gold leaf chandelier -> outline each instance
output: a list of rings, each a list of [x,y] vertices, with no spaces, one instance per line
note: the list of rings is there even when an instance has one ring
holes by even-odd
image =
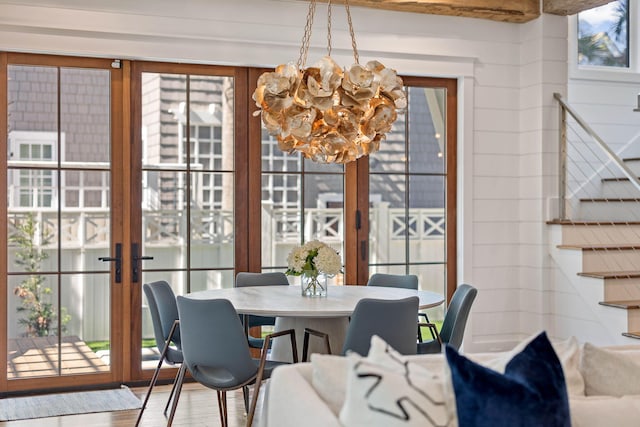
[[[349,6],[346,0],[345,4],[355,63],[348,69],[342,70],[331,57],[331,0],[328,1],[328,54],[311,67],[305,68],[316,4],[316,0],[311,0],[309,6],[299,59],[295,65],[291,63],[278,65],[273,72],[266,72],[259,77],[253,98],[260,109],[255,115],[261,114],[262,120],[270,135],[277,137],[279,148],[290,154],[300,152],[304,157],[319,163],[347,163],[377,151],[383,139],[397,117],[397,112],[405,108],[407,103],[402,80],[393,69],[386,68],[379,61],[372,61],[360,66]]]

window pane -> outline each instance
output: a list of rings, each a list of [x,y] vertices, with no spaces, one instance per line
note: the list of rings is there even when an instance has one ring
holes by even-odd
[[[619,0],[582,12],[578,13],[578,64],[587,65],[621,67],[629,67],[629,23],[628,0]]]
[[[410,107],[409,114],[409,173],[437,173],[441,174],[445,172],[446,139],[445,114],[446,90],[441,88],[408,87]]]

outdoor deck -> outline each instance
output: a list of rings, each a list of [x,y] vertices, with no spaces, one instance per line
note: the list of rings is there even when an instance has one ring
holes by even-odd
[[[66,336],[61,338],[60,361],[58,357],[58,337],[54,336],[44,337],[10,339],[8,343],[8,354],[7,373],[8,379],[12,379],[64,375],[104,372],[109,371],[109,366],[77,336]]]

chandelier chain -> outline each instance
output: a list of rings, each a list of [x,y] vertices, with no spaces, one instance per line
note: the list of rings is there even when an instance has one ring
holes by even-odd
[[[331,0],[328,0],[327,15],[327,46],[328,56],[331,56],[332,45],[331,34],[331,23],[332,19],[331,12],[332,11],[331,6]]]
[[[348,22],[349,29],[351,38],[354,57],[355,63],[359,65],[359,56],[357,48],[355,36],[349,5],[348,0],[345,0],[345,6]]]
[[[316,2],[315,0],[311,0],[309,6],[308,13],[306,19],[306,23],[298,60],[297,65],[298,70],[301,70],[306,64],[308,53],[311,35],[314,16],[315,14]]]

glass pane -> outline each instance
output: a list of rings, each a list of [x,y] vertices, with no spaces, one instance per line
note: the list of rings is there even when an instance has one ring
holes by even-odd
[[[60,306],[58,306],[58,279],[57,275],[35,274],[10,277],[8,293],[8,379],[106,372],[109,370],[110,326],[110,286],[108,274],[103,274],[62,276]]]
[[[409,234],[409,262],[445,262],[445,223],[444,194],[444,177],[424,176],[411,175],[409,186],[410,191],[409,196],[408,228]]]
[[[234,287],[234,270],[210,270],[206,271],[191,271],[191,292],[193,292],[210,289],[230,288]]]
[[[142,73],[142,97],[141,101],[142,121],[143,167],[148,168],[168,167],[180,169],[186,168],[182,154],[187,150],[184,146],[186,138],[186,100],[187,96],[186,87],[186,75],[161,74],[156,73]]]
[[[40,212],[36,213],[26,212],[9,212],[7,217],[8,239],[7,265],[9,273],[20,272],[32,272],[53,271],[57,270],[57,213],[53,212]]]
[[[370,215],[369,264],[400,263],[404,264],[406,260],[406,238],[408,234],[407,213],[405,208],[406,180],[406,175],[370,175]]]
[[[445,123],[446,90],[441,88],[408,87],[409,101],[409,172],[414,173],[445,173],[446,137],[445,132],[446,128]]]
[[[619,0],[582,12],[578,13],[578,64],[587,65],[621,67],[629,68],[629,21],[628,0]]]
[[[233,173],[216,174],[202,173],[193,173],[191,182],[193,194],[201,199],[192,198],[190,223],[191,231],[191,268],[234,268],[234,210]],[[221,185],[211,186],[208,191],[201,191],[203,178],[210,175],[222,176],[222,180],[208,179],[210,183],[220,183]]]
[[[234,108],[233,104],[234,94],[234,82],[232,77],[214,76],[199,76],[189,75],[190,99],[188,123],[190,132],[188,136],[191,144],[185,144],[187,135],[181,135],[182,158],[185,163],[187,158],[186,146],[190,149],[189,157],[192,163],[191,168],[198,170],[233,170],[234,162]],[[183,112],[176,117],[182,129],[186,129],[187,121],[186,112]]]
[[[329,175],[306,174],[304,184],[304,204],[305,208],[304,225],[304,242],[316,239],[332,246],[340,252],[344,252],[342,248],[344,232],[344,178],[343,174]]]
[[[379,151],[369,155],[369,165],[371,173],[384,172],[389,172],[404,173],[406,169],[407,154],[406,133],[406,127],[407,113],[398,115],[397,121],[393,123],[391,131],[387,133],[386,138],[381,141]],[[411,111],[410,108],[406,111]]]
[[[446,295],[446,264],[433,264],[431,265],[412,265],[409,273],[418,275],[420,290],[431,291],[442,295]],[[440,305],[423,311],[427,313],[430,321],[442,321],[444,318],[444,308],[445,304]]]
[[[57,319],[59,312],[56,302],[57,298],[58,280],[56,275],[34,274],[22,276],[10,276],[8,280],[7,299],[8,297],[7,314],[8,353],[7,374],[9,379],[59,375],[57,336]],[[35,274],[40,270],[36,268]]]
[[[72,212],[66,212],[61,215],[62,226],[60,230],[61,234],[61,267],[63,271],[109,270],[111,266],[107,263],[100,261],[99,257],[110,256],[110,216],[108,212],[88,212],[83,215]]]
[[[110,173],[107,171],[61,171],[62,184],[63,206],[67,207],[101,209],[108,210],[110,199]]]
[[[142,255],[155,257],[152,261],[146,261],[142,268],[186,268],[186,238],[188,230],[188,225],[186,219],[186,203],[185,199],[186,173],[159,171],[143,172],[143,214],[142,223],[143,247]]]
[[[109,162],[110,155],[110,70],[104,70],[69,68],[61,68],[60,73],[60,94],[61,148],[65,154],[64,160],[68,162]]]
[[[58,134],[58,70],[54,67],[47,67],[8,65],[8,126],[9,146],[8,161],[42,160],[57,160],[56,149]],[[35,158],[33,151],[34,147],[38,152]],[[42,151],[46,153],[44,157]]]
[[[100,372],[108,372],[110,363],[110,308],[110,281],[109,274],[101,274],[81,275],[62,275],[62,305],[60,310],[63,327],[63,341],[61,349],[61,375],[86,374]]]

